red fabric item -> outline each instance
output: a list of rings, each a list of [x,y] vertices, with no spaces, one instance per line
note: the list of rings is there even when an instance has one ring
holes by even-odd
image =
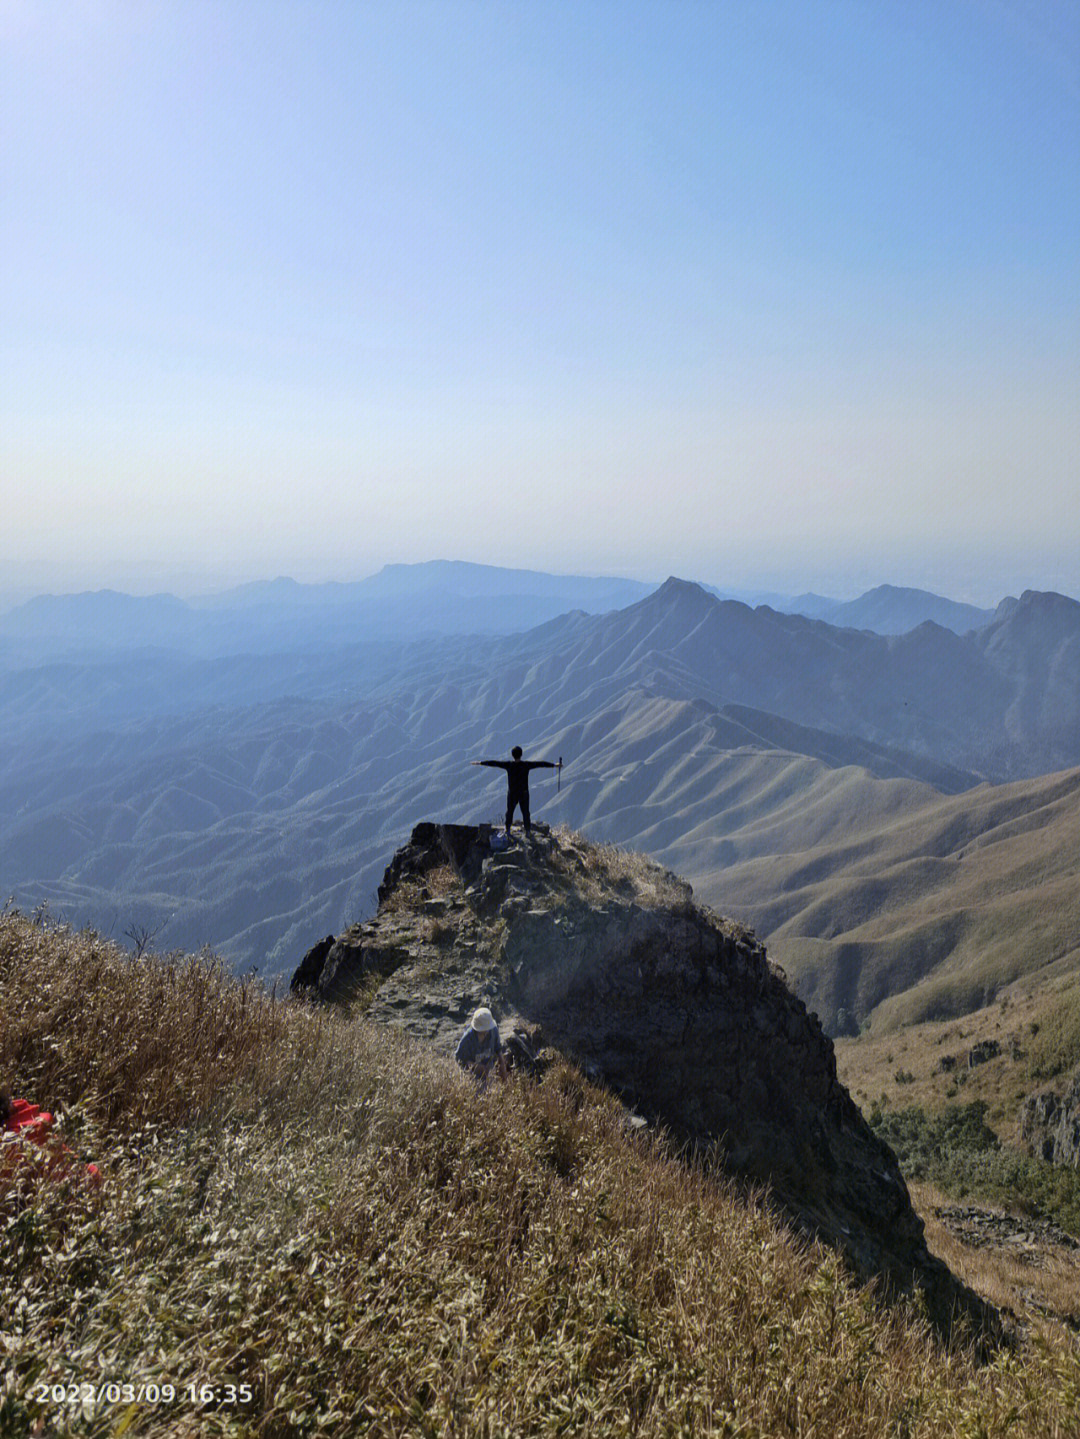
[[[60,1177],[70,1173],[72,1166],[67,1161],[77,1158],[68,1147],[57,1141],[51,1133],[54,1126],[53,1115],[24,1099],[11,1100],[10,1110],[3,1134],[16,1136],[21,1140],[29,1140],[51,1151],[50,1161],[45,1172]],[[22,1169],[21,1162],[24,1158],[17,1145],[8,1141],[0,1151],[0,1179],[9,1177]],[[86,1174],[93,1186],[101,1183],[101,1175],[96,1165],[85,1165]]]
[[[33,1138],[39,1142],[53,1125],[54,1121],[51,1113],[42,1110],[25,1099],[16,1099],[11,1102],[9,1118],[5,1127],[27,1138]]]

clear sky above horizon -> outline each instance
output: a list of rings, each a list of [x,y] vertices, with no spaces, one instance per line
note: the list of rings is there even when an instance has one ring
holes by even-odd
[[[1043,0],[716,0],[520,0],[340,0],[0,0],[0,462],[4,487],[0,592],[100,588],[191,592],[283,573],[302,580],[359,578],[386,563],[451,558],[562,572],[685,577],[725,586],[850,595],[887,580],[986,604],[1028,587],[1080,593],[1080,7]]]

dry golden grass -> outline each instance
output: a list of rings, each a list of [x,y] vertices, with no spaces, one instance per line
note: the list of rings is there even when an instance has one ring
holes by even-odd
[[[450,1062],[391,1031],[266,996],[199,961],[133,961],[97,940],[0,919],[1,1063],[17,1092],[59,1109],[68,1143],[101,1166],[105,1180],[97,1198],[70,1186],[42,1184],[32,1204],[1,1201],[0,1293],[19,1298],[3,1312],[0,1432],[114,1435],[761,1435],[853,1439],[857,1436],[1076,1436],[1080,1357],[1066,1338],[1040,1340],[980,1368],[965,1350],[943,1351],[915,1312],[879,1309],[826,1252],[798,1243],[731,1187],[667,1154],[661,1138],[628,1134],[620,1106],[559,1065],[537,1087],[514,1081],[479,1095]],[[34,1385],[103,1381],[173,1385],[172,1402],[35,1403]],[[251,1388],[249,1403],[202,1405],[183,1386],[230,1378]]]
[[[123,1118],[126,1124],[183,1121],[202,1114],[217,1100],[224,1083],[264,1073],[269,1057],[295,1041],[296,1031],[288,1025],[286,1009],[255,982],[228,977],[219,960],[209,956],[144,956],[135,960],[91,932],[75,933],[39,927],[13,915],[0,918],[0,988],[3,1022],[0,1034],[0,1075],[17,1075],[55,1105],[83,1104],[105,1123]]]
[[[451,865],[447,863],[436,867],[426,873],[423,879],[423,884],[433,898],[443,897],[454,893],[459,893],[462,889],[461,881]]]
[[[408,873],[400,879],[394,889],[379,905],[379,912],[383,914],[403,913],[412,914],[421,911],[424,899],[440,899],[458,895],[462,892],[461,880],[448,862],[434,867],[422,875]]]
[[[690,902],[692,895],[691,887],[683,880],[642,853],[607,843],[595,844],[563,824],[552,831],[557,843],[552,852],[552,862],[556,870],[573,879],[575,891],[590,903],[599,904],[611,898],[628,899],[646,907],[665,907],[678,908]],[[581,856],[581,863],[574,863],[573,855]]]

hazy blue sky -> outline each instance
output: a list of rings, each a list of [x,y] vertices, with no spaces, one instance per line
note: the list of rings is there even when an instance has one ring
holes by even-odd
[[[884,579],[988,603],[1026,586],[1080,593],[1080,8],[1070,0],[724,0],[280,3],[269,0],[0,0],[0,457],[4,489],[0,589],[202,589],[257,576],[356,579],[387,562],[446,557],[552,570],[698,578],[723,585],[850,594]]]

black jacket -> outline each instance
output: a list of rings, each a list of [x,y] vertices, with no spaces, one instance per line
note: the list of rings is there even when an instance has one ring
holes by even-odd
[[[529,794],[528,776],[530,771],[536,768],[556,768],[554,762],[514,760],[507,761],[485,760],[478,763],[488,767],[502,768],[507,772],[508,788],[508,797],[518,798],[523,796],[527,799]]]

